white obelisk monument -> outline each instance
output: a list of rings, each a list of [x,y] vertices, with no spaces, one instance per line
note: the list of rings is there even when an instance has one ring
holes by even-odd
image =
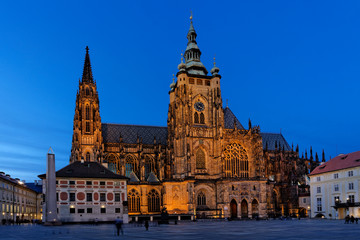
[[[56,183],[55,162],[55,155],[51,147],[50,147],[48,152],[47,155],[47,162],[46,179],[45,206],[45,211],[43,211],[43,212],[45,216],[45,224],[55,224],[58,222],[57,215],[57,209],[56,188]]]

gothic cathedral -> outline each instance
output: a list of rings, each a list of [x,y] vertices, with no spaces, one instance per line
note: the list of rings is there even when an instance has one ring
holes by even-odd
[[[99,98],[95,82],[93,78],[88,47],[86,53],[83,74],[76,97],[72,145],[70,161],[97,161],[116,173],[129,177],[128,188],[128,212],[130,217],[157,216],[165,206],[170,215],[174,215],[192,218],[221,218],[225,217],[248,218],[298,214],[298,189],[304,182],[304,176],[309,170],[307,159],[299,158],[298,148],[294,151],[281,134],[260,132],[259,126],[252,126],[250,121],[246,130],[228,106],[223,108],[219,68],[214,65],[209,74],[207,70],[200,60],[201,52],[196,41],[197,34],[191,21],[187,38],[188,42],[184,57],[179,65],[176,80],[170,86],[170,100],[168,112],[167,127],[114,124],[102,123],[99,110]]]

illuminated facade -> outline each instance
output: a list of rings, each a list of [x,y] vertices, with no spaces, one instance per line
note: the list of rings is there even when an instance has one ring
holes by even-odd
[[[196,41],[197,36],[191,20],[190,28],[187,36],[188,42],[184,55],[185,61],[179,64],[176,79],[170,86],[167,126],[161,127],[102,123],[99,110],[99,98],[96,87],[96,83],[93,79],[89,53],[87,47],[82,79],[79,83],[79,89],[76,96],[73,137],[70,162],[83,161],[98,161],[113,171],[130,178],[128,189],[128,208],[130,216],[154,216],[159,215],[161,208],[166,207],[169,213],[191,217],[233,217],[240,218],[265,217],[275,215],[297,214],[298,208],[297,187],[299,182],[304,182],[302,177],[308,170],[304,159],[299,157],[298,149],[292,149],[281,134],[260,132],[259,126],[252,126],[250,120],[248,129],[244,128],[229,107],[223,108],[219,68],[214,65],[210,75],[200,60],[201,53]]]
[[[4,173],[4,172],[0,172],[0,223],[19,222],[30,221],[36,219],[41,219],[41,209],[40,205],[41,199],[41,192],[38,192],[30,188],[22,181],[18,179],[14,179]]]
[[[317,167],[310,173],[311,211],[311,217],[320,217],[340,219],[344,219],[346,215],[353,216],[359,219],[360,215],[360,184],[359,186],[360,178],[360,151],[347,154],[342,154]]]

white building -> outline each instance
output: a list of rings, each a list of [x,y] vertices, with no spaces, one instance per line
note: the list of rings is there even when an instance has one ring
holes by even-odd
[[[341,219],[345,218],[346,215],[352,215],[355,217],[360,217],[360,197],[359,193],[360,171],[360,151],[347,154],[342,154],[315,168],[310,174],[311,215],[311,217],[321,217]]]
[[[56,172],[56,191],[58,220],[62,222],[90,222],[97,221],[101,222],[108,221],[114,221],[119,216],[126,224],[128,221],[127,198],[127,182],[128,178],[114,173],[97,162],[83,162],[77,161],[63,168]],[[45,174],[38,176],[43,179],[47,177]],[[46,187],[44,182],[43,190],[45,193]]]

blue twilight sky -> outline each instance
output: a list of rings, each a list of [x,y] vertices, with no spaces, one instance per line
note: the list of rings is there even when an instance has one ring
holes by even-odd
[[[50,145],[55,151],[58,169],[68,164],[71,146],[73,117],[78,80],[82,75],[85,47],[89,46],[94,78],[97,80],[102,122],[166,126],[169,86],[180,62],[180,53],[186,48],[190,9],[194,14],[194,25],[198,35],[197,41],[202,53],[201,60],[209,71],[212,67],[214,54],[222,77],[221,83],[223,102],[229,99],[229,106],[245,127],[249,118],[265,132],[282,132],[289,143],[299,144],[301,153],[312,145],[315,153],[325,149],[327,159],[336,155],[360,150],[358,137],[360,133],[359,119],[360,61],[360,1],[279,1],[40,1],[1,1],[0,9],[0,170],[28,181],[37,179],[37,175],[45,172],[45,157]]]

